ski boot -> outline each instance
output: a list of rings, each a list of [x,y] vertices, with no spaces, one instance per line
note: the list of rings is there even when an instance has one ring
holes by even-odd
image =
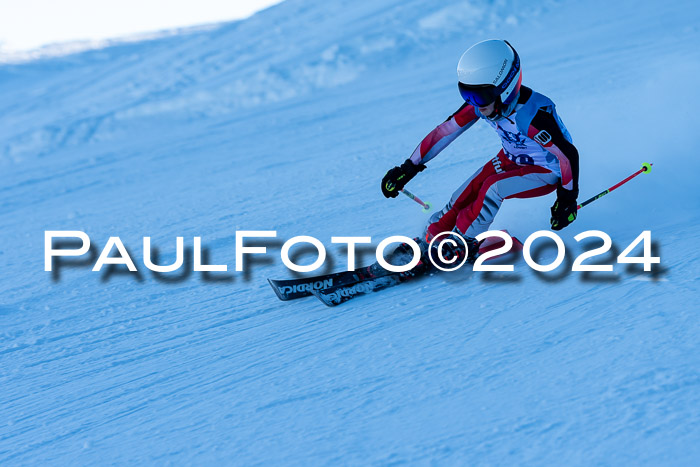
[[[427,256],[428,243],[421,237],[416,237],[413,239],[418,245],[421,252],[421,257],[418,264],[410,270],[401,273],[402,276],[411,277],[427,272],[430,268],[430,262]],[[412,247],[407,243],[402,243],[393,251],[387,256],[386,261],[395,266],[401,266],[410,263],[414,257],[414,252]],[[369,267],[370,274],[375,277],[380,277],[391,273],[376,262]]]
[[[452,268],[461,264],[466,255],[465,263],[473,264],[479,255],[479,247],[481,243],[474,238],[463,235],[455,229],[450,234],[445,236],[445,239],[440,239],[434,242],[430,251],[430,259],[438,266],[445,268]],[[452,238],[452,241],[444,241],[439,251],[439,246],[443,240]],[[468,248],[465,250],[465,243]]]

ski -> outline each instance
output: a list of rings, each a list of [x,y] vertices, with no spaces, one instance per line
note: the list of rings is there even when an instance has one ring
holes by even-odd
[[[355,283],[372,277],[368,267],[363,267],[350,271],[344,271],[322,275],[308,277],[295,279],[281,280],[268,279],[269,283],[280,300],[286,301],[306,297],[311,295],[313,290],[317,290]]]
[[[314,291],[347,290],[342,301],[328,306],[333,306],[348,300],[347,295],[351,297],[393,286],[412,277],[411,273],[401,273],[406,277],[400,277],[402,275],[382,270],[375,265],[358,268],[352,271],[344,271],[302,278],[282,280],[268,279],[269,284],[280,300],[287,301],[314,295],[320,298]],[[488,237],[480,247],[479,253],[482,254],[505,245],[502,240],[494,237]],[[513,237],[513,247],[510,252],[522,251],[522,244],[517,238]],[[365,284],[354,289],[352,285],[363,283]],[[500,259],[501,255],[491,259]],[[390,279],[394,276],[400,276],[398,278]],[[341,289],[341,287],[347,287],[347,289]]]
[[[399,273],[389,273],[380,277],[376,277],[363,280],[352,283],[337,285],[326,288],[315,289],[310,292],[330,308],[346,302],[360,295],[363,295],[392,287],[399,284],[431,273],[438,270],[429,264],[420,264],[413,269],[407,272]],[[490,237],[479,248],[480,255],[504,246],[503,240]],[[517,238],[513,237],[513,246],[509,252],[490,258],[490,260],[499,259],[506,255],[523,250],[523,245]]]
[[[373,292],[394,286],[406,280],[398,273],[393,273],[384,276],[357,282],[353,284],[341,285],[319,290],[314,290],[310,292],[330,308],[350,300],[356,296]]]
[[[324,289],[313,290],[311,293],[329,307],[333,307],[349,300],[357,296],[385,289],[430,273],[434,268],[424,265],[420,265],[407,273],[389,273],[386,275],[356,282],[357,283],[336,286]]]

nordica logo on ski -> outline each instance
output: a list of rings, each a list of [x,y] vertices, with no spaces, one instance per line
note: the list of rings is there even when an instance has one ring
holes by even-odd
[[[341,303],[343,297],[351,297],[358,294],[368,293],[374,291],[372,284],[360,282],[352,286],[343,288],[333,292],[327,296],[329,300],[334,303]]]
[[[310,292],[314,290],[320,290],[334,286],[333,285],[333,279],[327,279],[322,281],[321,280],[313,282],[297,284],[285,286],[278,286],[279,292],[283,295],[287,295],[291,293],[306,292]]]

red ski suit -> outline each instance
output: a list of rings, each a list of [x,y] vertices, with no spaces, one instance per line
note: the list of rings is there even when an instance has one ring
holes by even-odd
[[[486,118],[473,106],[466,104],[426,136],[411,155],[411,161],[416,165],[428,162],[461,134],[481,118],[491,125],[501,137],[503,149],[456,190],[444,208],[431,216],[427,232],[428,239],[441,232],[450,231],[456,228],[461,234],[472,237],[488,230],[503,200],[510,198],[527,198],[545,195],[555,190],[560,183],[562,189],[578,192],[578,153],[565,126],[557,114],[553,102],[545,96],[522,86],[516,107],[512,114],[494,121]]]

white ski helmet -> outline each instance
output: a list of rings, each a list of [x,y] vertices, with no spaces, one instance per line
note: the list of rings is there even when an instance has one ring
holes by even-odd
[[[457,69],[459,90],[464,100],[476,107],[484,107],[496,101],[497,115],[492,119],[497,119],[504,115],[509,115],[516,104],[520,89],[522,78],[519,56],[513,47],[505,40],[485,40],[470,47],[461,57]]]

